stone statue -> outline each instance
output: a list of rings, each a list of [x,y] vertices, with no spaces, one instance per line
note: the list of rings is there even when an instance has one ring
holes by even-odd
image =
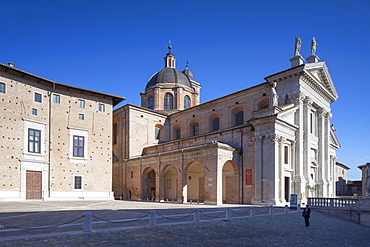
[[[300,38],[301,37],[297,36],[295,38],[295,45],[294,56],[300,56],[300,52],[302,43]]]
[[[273,84],[271,86],[270,102],[270,107],[274,106],[278,106],[278,96],[276,90],[277,83],[275,82],[273,82]]]
[[[312,37],[311,42],[311,55],[315,55],[316,51],[316,48],[318,45],[316,41],[315,37]]]
[[[367,163],[366,164],[366,180],[365,185],[366,187],[365,186],[366,190],[366,197],[369,198],[370,198],[370,162],[369,162]]]

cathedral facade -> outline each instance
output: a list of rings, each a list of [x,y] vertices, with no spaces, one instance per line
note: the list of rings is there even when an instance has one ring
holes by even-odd
[[[128,104],[114,111],[113,118],[113,186],[115,197],[124,199],[204,203],[211,204],[227,203],[285,205],[289,203],[292,195],[296,195],[299,203],[305,203],[307,197],[313,196],[328,197],[335,197],[335,173],[336,153],[339,143],[330,122],[331,118],[331,103],[337,100],[338,96],[325,62],[319,60],[314,51],[305,61],[299,53],[300,45],[296,42],[295,55],[291,60],[291,68],[266,77],[264,83],[200,104],[200,85],[187,66],[183,71],[176,70],[176,59],[169,46],[169,51],[164,58],[164,69],[154,74],[148,81],[144,90],[141,94],[141,106]]]

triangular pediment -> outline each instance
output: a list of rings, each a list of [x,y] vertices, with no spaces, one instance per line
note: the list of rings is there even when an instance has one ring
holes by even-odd
[[[305,68],[306,76],[309,76],[311,80],[310,80],[313,87],[322,94],[324,94],[332,101],[333,101],[337,100],[339,96],[338,95],[335,87],[325,62],[319,62],[315,63],[309,63],[305,64]]]

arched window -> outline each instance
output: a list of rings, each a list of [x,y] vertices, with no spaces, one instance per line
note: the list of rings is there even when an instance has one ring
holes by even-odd
[[[170,93],[166,93],[164,97],[164,110],[173,110],[173,95]]]
[[[154,97],[151,96],[148,100],[148,109],[154,110]]]
[[[191,106],[191,101],[189,96],[187,94],[184,98],[184,109],[190,108]]]
[[[235,125],[242,125],[244,122],[244,115],[243,111],[239,111],[239,112],[235,114]]]

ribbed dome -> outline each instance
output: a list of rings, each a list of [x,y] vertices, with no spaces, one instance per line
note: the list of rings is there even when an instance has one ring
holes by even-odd
[[[145,90],[146,90],[151,87],[158,84],[167,84],[165,83],[171,84],[175,83],[180,84],[182,84],[191,88],[192,88],[192,85],[188,77],[183,73],[179,71],[174,68],[167,67],[158,72],[153,75],[152,75],[147,84]],[[191,71],[190,72],[192,75]]]

